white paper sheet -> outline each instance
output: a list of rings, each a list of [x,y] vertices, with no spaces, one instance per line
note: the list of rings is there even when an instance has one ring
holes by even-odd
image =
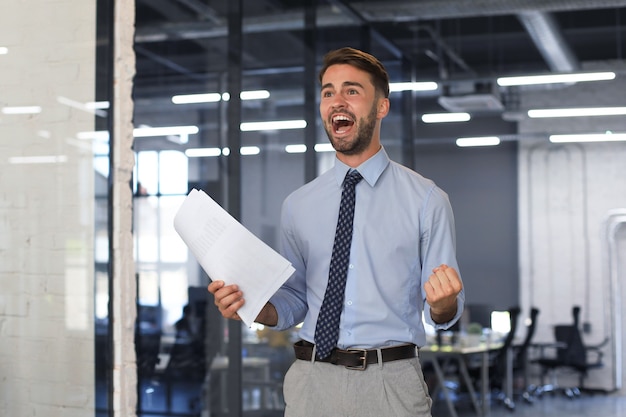
[[[174,228],[192,252],[204,270],[212,280],[222,280],[227,284],[237,284],[244,295],[245,303],[238,313],[244,323],[250,327],[263,307],[269,299],[292,274],[295,270],[288,261],[243,226],[210,197],[205,192],[193,189],[184,201],[174,218]]]

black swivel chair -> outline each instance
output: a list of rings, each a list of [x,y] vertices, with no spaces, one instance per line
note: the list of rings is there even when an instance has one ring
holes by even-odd
[[[160,363],[159,355],[161,343],[161,332],[140,332],[138,329],[135,334],[135,345],[138,383],[137,384],[137,411],[140,415],[144,410],[144,397],[147,389],[153,385],[157,377],[156,372],[156,366]]]
[[[541,378],[542,384],[538,393],[560,391],[571,398],[579,396],[582,389],[584,389],[584,380],[587,375],[589,370],[599,368],[603,366],[603,353],[601,349],[608,342],[608,338],[598,345],[590,346],[586,346],[583,341],[580,331],[579,323],[580,307],[575,305],[572,310],[573,318],[573,323],[569,325],[558,325],[554,326],[554,333],[556,344],[556,352],[555,356],[549,357],[540,357],[535,361],[541,368]],[[563,387],[559,386],[556,375],[557,371],[563,369],[568,369],[573,371],[578,374],[579,380],[577,386],[569,387]],[[552,375],[552,383],[544,384],[547,375]]]
[[[505,406],[511,410],[515,409],[515,404],[512,396],[513,392],[508,392],[507,387],[507,377],[512,377],[512,375],[507,375],[507,353],[512,352],[514,339],[517,329],[519,316],[522,311],[518,306],[508,309],[510,320],[510,330],[505,337],[502,347],[496,351],[492,359],[492,364],[490,368],[490,383],[492,390],[496,392],[496,399],[502,402]]]
[[[513,347],[513,343],[517,329],[518,319],[522,309],[516,306],[508,309],[510,321],[510,330],[504,338],[502,346],[490,353],[489,364],[489,387],[492,392],[492,398],[501,403],[510,410],[514,410],[515,406],[512,396],[513,392],[508,392],[507,387],[507,377],[512,377],[512,375],[507,375],[507,354]],[[480,368],[477,361],[470,360],[468,364],[469,373],[474,382],[477,387],[480,383]]]
[[[527,402],[532,403],[534,400],[534,393],[537,388],[529,384],[529,379],[528,375],[529,371],[529,350],[536,330],[537,322],[537,318],[539,314],[539,309],[532,307],[530,313],[526,330],[526,334],[521,344],[513,346],[512,350],[513,354],[513,375],[515,379],[519,378],[521,376],[523,380],[523,387],[521,393],[521,397]],[[519,391],[515,394],[520,395]]]

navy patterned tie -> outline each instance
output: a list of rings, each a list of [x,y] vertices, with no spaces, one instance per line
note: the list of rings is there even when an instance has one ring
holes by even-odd
[[[319,314],[315,332],[316,354],[319,360],[327,357],[336,345],[338,338],[340,317],[343,305],[352,236],[355,201],[355,186],[363,177],[355,169],[348,172],[344,180],[341,202],[330,266],[329,278],[324,298]]]

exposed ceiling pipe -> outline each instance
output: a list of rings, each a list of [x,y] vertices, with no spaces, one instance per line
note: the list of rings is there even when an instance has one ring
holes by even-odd
[[[406,0],[392,1],[366,2],[354,3],[353,7],[359,10],[369,21],[391,21],[402,22],[420,20],[429,20],[483,16],[514,15],[527,11],[535,11],[552,12],[599,9],[624,7],[624,0],[484,0],[422,0],[418,1],[412,0]]]
[[[346,15],[360,24],[368,25],[370,22],[366,19],[354,8],[342,0],[327,0],[333,5],[342,11]],[[404,55],[400,49],[390,40],[371,26],[369,28],[371,35],[398,59],[403,59]]]
[[[580,69],[580,63],[562,35],[562,33],[554,16],[548,13],[537,11],[528,11],[518,14],[518,18],[528,33],[551,70],[555,72],[573,72]]]
[[[532,11],[551,12],[623,7],[625,0],[567,0],[511,0],[505,2],[501,0],[424,0],[417,2],[413,0],[389,1],[351,3],[351,7],[369,22],[415,22],[440,19],[519,14]],[[223,37],[227,35],[227,28],[225,24],[208,25],[207,22],[189,22],[178,24],[170,23],[154,27],[138,28],[136,34],[136,42],[145,42],[164,41],[170,39],[189,39]],[[245,18],[243,28],[245,34],[287,30],[304,30],[303,10],[292,10],[288,12],[273,12],[266,15]],[[318,8],[317,23],[319,27],[354,26],[363,24],[352,20],[346,20],[345,15],[332,6],[322,6]]]

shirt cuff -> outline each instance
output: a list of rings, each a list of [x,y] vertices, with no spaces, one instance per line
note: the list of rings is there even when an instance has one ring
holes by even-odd
[[[424,314],[426,322],[431,325],[437,330],[446,330],[451,327],[459,320],[463,313],[464,305],[464,300],[460,293],[457,297],[457,310],[454,318],[447,322],[443,323],[435,323],[431,316],[430,305],[424,302]]]

